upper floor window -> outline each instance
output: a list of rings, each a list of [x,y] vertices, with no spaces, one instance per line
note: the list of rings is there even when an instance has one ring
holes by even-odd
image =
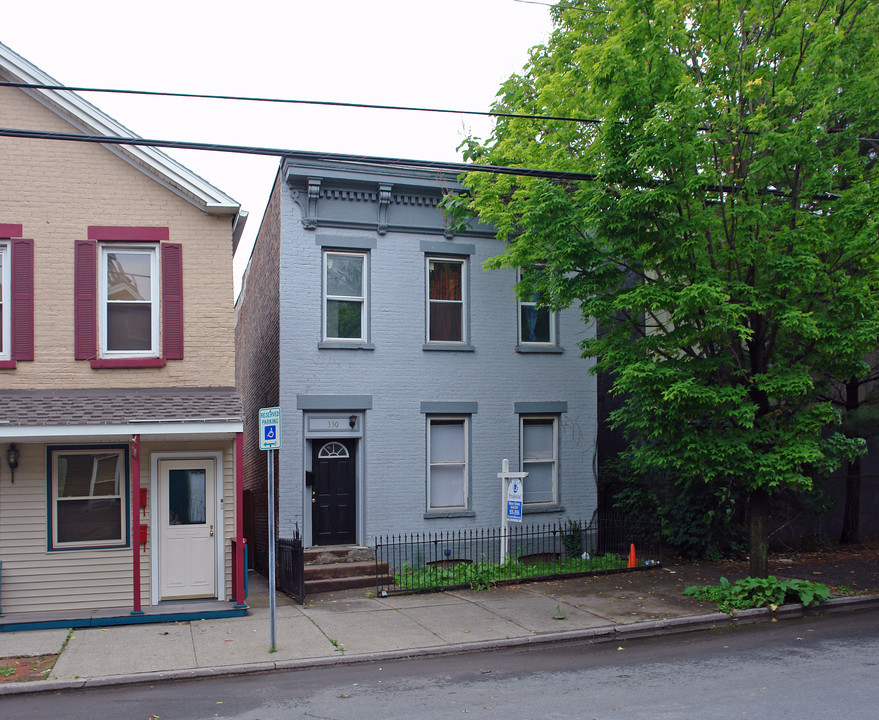
[[[523,503],[528,504],[558,504],[558,419],[554,417],[521,417],[520,455],[522,471],[530,473],[523,483]]]
[[[34,360],[34,240],[21,238],[22,225],[0,223],[0,369],[14,369],[19,361]]]
[[[466,261],[461,259],[427,257],[427,342],[465,342],[466,336],[465,308],[466,302],[465,292],[466,282]]]
[[[10,294],[10,271],[9,248],[7,243],[0,242],[0,360],[6,360],[10,359],[11,335],[11,328],[10,313],[11,309]]]
[[[468,499],[469,455],[469,444],[466,418],[428,418],[428,511],[466,510]]]
[[[137,247],[109,245],[101,245],[100,252],[99,296],[100,300],[100,348],[104,357],[157,357],[159,353],[159,296],[157,258],[156,247]]]
[[[323,304],[323,339],[329,341],[341,340],[359,342],[367,342],[367,257],[366,253],[334,252],[328,251],[324,253]]]
[[[167,360],[183,359],[183,304],[182,245],[168,242],[169,230],[163,227],[115,227],[93,226],[88,228],[89,240],[76,241],[74,260],[74,303],[75,359],[90,361],[93,367],[162,367]]]
[[[555,331],[555,314],[545,307],[539,307],[539,294],[534,293],[529,300],[520,300],[518,304],[519,308],[519,344],[524,345],[544,345],[551,346],[556,344]],[[541,273],[541,268],[537,267],[525,271],[519,270],[519,281],[523,281],[523,275],[530,273]]]

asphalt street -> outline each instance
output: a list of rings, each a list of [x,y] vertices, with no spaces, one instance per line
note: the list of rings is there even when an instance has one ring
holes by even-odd
[[[823,720],[840,716],[850,720],[875,720],[879,703],[879,612],[874,610],[820,616],[601,644],[576,642],[449,656],[431,657],[149,685],[122,686],[0,698],[1,715],[18,719],[62,717],[69,720],[138,719],[144,720],[226,718],[230,720],[287,720],[291,718],[414,720],[422,718],[495,717],[662,720],[757,718],[764,720]]]

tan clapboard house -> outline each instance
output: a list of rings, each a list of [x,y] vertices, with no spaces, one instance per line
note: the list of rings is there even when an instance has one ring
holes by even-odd
[[[7,132],[0,139],[0,601],[0,629],[15,629],[57,621],[85,624],[244,613],[244,543],[240,510],[242,429],[241,407],[234,388],[234,330],[232,256],[245,216],[238,203],[160,151],[148,147],[16,137]],[[138,137],[72,91],[0,86],[0,129],[118,138]],[[0,81],[57,86],[56,81],[0,43]]]

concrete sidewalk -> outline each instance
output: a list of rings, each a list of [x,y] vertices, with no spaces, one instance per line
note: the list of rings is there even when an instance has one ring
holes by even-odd
[[[277,595],[276,652],[269,652],[270,634],[267,583],[261,576],[251,573],[248,617],[68,630],[40,630],[0,633],[0,658],[61,653],[48,679],[24,683],[0,683],[0,695],[117,684],[244,673],[429,654],[452,653],[543,642],[583,639],[599,642],[771,619],[769,610],[749,610],[730,616],[717,612],[713,604],[691,600],[680,593],[687,584],[717,582],[716,573],[706,575],[694,566],[674,566],[620,574],[513,585],[482,591],[461,590],[440,593],[369,598],[363,590],[314,596],[302,607],[282,595]],[[822,605],[822,611],[859,608],[879,608],[879,594],[835,599]],[[803,614],[802,606],[784,606],[775,613],[776,618]]]

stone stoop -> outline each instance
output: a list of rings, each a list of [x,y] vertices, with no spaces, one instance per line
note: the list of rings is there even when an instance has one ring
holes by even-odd
[[[372,549],[363,546],[319,546],[304,549],[304,578],[306,595],[346,589],[375,587],[379,581],[385,583],[389,581],[387,563],[376,564]]]

